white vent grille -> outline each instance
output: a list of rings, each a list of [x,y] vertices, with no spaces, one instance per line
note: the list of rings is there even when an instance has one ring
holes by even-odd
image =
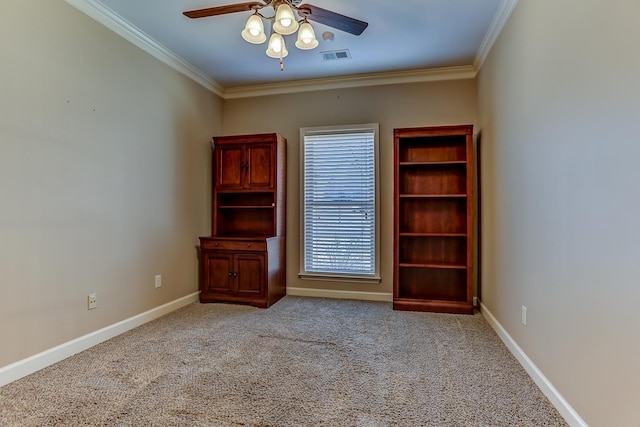
[[[336,60],[347,59],[351,58],[350,51],[346,49],[344,50],[329,51],[321,52],[321,53],[325,61],[332,60]]]

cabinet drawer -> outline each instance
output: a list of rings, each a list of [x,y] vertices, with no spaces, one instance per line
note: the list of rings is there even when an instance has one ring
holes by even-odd
[[[238,241],[216,240],[211,240],[202,242],[202,248],[205,249],[235,250],[258,251],[266,251],[266,243],[259,241]]]

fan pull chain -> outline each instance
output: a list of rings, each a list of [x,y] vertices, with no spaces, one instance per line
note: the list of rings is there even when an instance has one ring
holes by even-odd
[[[284,66],[283,61],[282,50],[281,48],[280,55],[280,70],[283,71],[284,71]]]

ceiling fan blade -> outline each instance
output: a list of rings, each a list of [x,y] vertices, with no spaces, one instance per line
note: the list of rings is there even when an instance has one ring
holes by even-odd
[[[231,13],[247,11],[251,11],[255,7],[264,7],[266,3],[256,2],[247,2],[243,3],[240,3],[222,6],[214,7],[183,12],[184,15],[190,18],[198,18],[207,17]]]
[[[368,23],[337,13],[308,4],[304,4],[299,6],[298,5],[299,12],[298,12],[301,17],[307,16],[308,19],[319,23],[327,25],[354,35],[360,35],[367,28]]]

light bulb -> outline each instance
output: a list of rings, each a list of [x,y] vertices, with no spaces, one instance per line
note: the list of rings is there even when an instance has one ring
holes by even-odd
[[[312,26],[305,20],[299,27],[298,38],[295,44],[296,47],[303,50],[307,50],[312,49],[318,46],[318,41],[316,40],[314,31]]]
[[[282,35],[277,33],[273,33],[270,39],[268,44],[268,48],[266,51],[267,56],[274,58],[283,58],[287,56],[288,52]]]
[[[266,36],[264,33],[264,28],[262,20],[258,14],[251,15],[246,24],[244,29],[241,34],[244,40],[250,43],[255,44],[260,44],[266,41]]]
[[[287,35],[292,34],[298,30],[299,25],[295,18],[295,17],[291,8],[288,4],[284,3],[279,5],[277,9],[273,26],[274,31],[283,35]]]

